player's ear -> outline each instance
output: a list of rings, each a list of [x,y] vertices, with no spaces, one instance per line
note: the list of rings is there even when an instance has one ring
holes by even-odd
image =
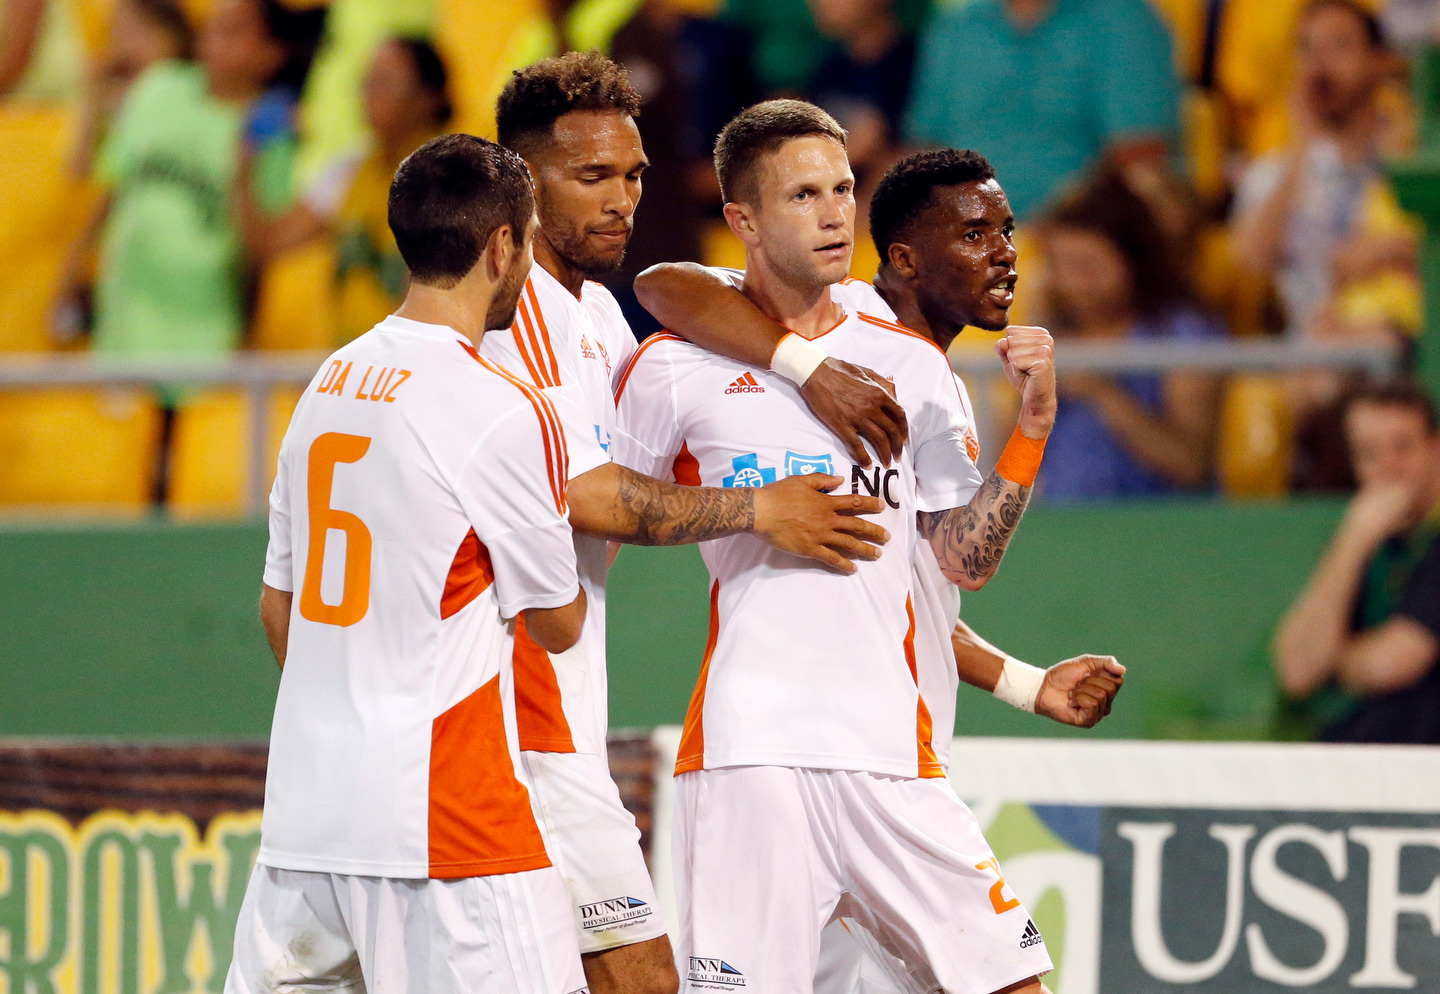
[[[732,232],[746,245],[754,245],[758,243],[758,233],[752,208],[748,205],[734,202],[727,202],[723,209],[724,216]]]
[[[523,246],[516,246],[512,226],[508,224],[503,224],[492,232],[482,253],[482,259],[485,264],[487,277],[492,284],[500,281],[517,262],[523,251]]]
[[[909,279],[914,278],[917,273],[917,265],[914,251],[911,246],[898,242],[892,242],[887,250],[887,259],[891,268],[904,278]]]

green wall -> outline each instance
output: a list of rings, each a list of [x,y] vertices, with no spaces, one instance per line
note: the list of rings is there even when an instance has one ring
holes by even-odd
[[[1274,696],[1265,650],[1271,627],[1303,581],[1340,514],[1340,505],[1325,501],[1248,504],[1199,502],[1034,510],[1027,516],[998,576],[984,591],[966,596],[965,616],[980,632],[1013,654],[1040,665],[1086,651],[1115,653],[1131,670],[1113,715],[1093,733],[1127,737],[1258,738],[1270,735]],[[0,735],[75,735],[202,739],[265,737],[278,674],[255,615],[265,537],[262,525],[142,525],[11,527],[0,535]],[[621,554],[611,580],[611,716],[615,728],[681,721],[706,638],[708,597],[706,573],[695,550],[631,549]],[[962,686],[957,728],[971,734],[1067,734]]]

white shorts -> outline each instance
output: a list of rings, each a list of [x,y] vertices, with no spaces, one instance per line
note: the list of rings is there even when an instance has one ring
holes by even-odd
[[[640,834],[632,814],[624,807],[604,757],[578,753],[521,752],[521,759],[531,785],[551,862],[559,870],[569,892],[582,953],[592,953],[665,936],[665,924],[657,906],[653,884],[640,845]]]
[[[814,987],[816,994],[934,994],[937,988],[925,975],[928,971],[922,969],[919,976],[912,972],[901,959],[883,947],[871,933],[853,919],[841,917],[830,922],[822,931]]]
[[[232,962],[225,983],[224,994],[283,994],[337,991],[426,994],[578,994],[588,991],[560,877],[553,868],[449,880],[385,878],[290,870],[256,865],[239,912]]]
[[[740,767],[687,773],[676,778],[674,860],[679,917],[678,955],[684,991],[733,991],[737,988],[803,994],[813,992],[822,928],[838,914],[857,920],[918,977],[949,994],[987,994],[1054,969],[1031,918],[1007,885],[972,813],[942,779],[907,779],[867,773],[775,767]]]

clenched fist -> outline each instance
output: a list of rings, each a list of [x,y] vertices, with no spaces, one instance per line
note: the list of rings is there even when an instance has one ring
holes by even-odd
[[[1053,338],[1045,328],[1027,326],[1013,326],[1007,329],[1005,337],[996,342],[995,350],[1002,362],[1007,379],[1021,395],[1021,409],[1018,426],[1024,436],[1037,440],[1047,438],[1054,425],[1057,408],[1057,393]]]
[[[1047,670],[1036,704],[1035,712],[1062,723],[1083,728],[1092,727],[1110,713],[1114,699],[1124,683],[1125,669],[1114,657],[1088,654],[1058,663]]]

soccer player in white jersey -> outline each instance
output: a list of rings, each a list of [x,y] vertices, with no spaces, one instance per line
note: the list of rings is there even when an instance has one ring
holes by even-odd
[[[400,311],[330,357],[306,389],[284,439],[274,487],[261,616],[283,672],[272,730],[261,851],[241,910],[226,991],[235,994],[301,989],[568,994],[585,986],[561,877],[551,864],[517,769],[507,661],[515,616],[523,615],[534,638],[558,652],[578,640],[585,612],[564,500],[570,466],[563,427],[552,403],[475,352],[487,329],[508,325],[531,262],[533,198],[523,163],[512,152],[471,136],[446,136],[425,145],[401,165],[390,195],[390,221],[413,281]]]
[[[613,382],[638,345],[610,292],[591,279],[619,268],[628,240],[646,161],[634,121],[641,101],[619,66],[598,53],[570,53],[517,70],[500,95],[496,110],[499,140],[524,158],[535,180],[540,229],[536,237],[536,261],[510,332],[487,337],[484,354],[549,392],[575,391],[598,444],[608,451],[614,424]],[[595,994],[624,990],[642,994],[671,994],[679,983],[634,818],[623,805],[606,761],[607,699],[605,589],[610,550],[604,539],[577,534],[576,555],[590,607],[580,644],[555,658],[522,635],[516,644],[516,696],[519,743],[546,827],[550,851],[568,883],[587,978]]]
[[[646,163],[634,120],[641,102],[621,67],[597,53],[570,53],[517,70],[499,98],[496,115],[500,141],[523,156],[534,178],[540,226],[535,241],[536,261],[510,332],[488,335],[480,351],[556,400],[579,408],[596,444],[608,449],[615,416],[613,382],[637,345],[612,295],[590,278],[614,271],[623,259]],[[546,832],[547,848],[569,887],[587,978],[594,993],[668,994],[679,985],[672,954],[639,843],[639,833],[610,776],[605,753],[607,711],[604,603],[608,548],[604,536],[585,535],[585,522],[576,520],[578,572],[590,606],[580,643],[554,658],[520,632],[516,637],[515,681],[519,745]],[[698,492],[671,495],[655,528],[700,541],[717,533]],[[853,537],[874,525],[837,519]],[[813,505],[832,501],[812,491],[794,494]],[[882,405],[893,403],[883,391],[874,390]]]
[[[1011,210],[988,162],[977,153],[946,149],[916,153],[892,167],[878,185],[871,202],[871,231],[882,261],[875,285],[848,278],[833,288],[832,295],[846,306],[901,323],[945,348],[966,325],[994,331],[1004,330],[1016,275]],[[913,583],[917,622],[916,651],[920,688],[934,719],[936,752],[944,762],[953,725],[955,692],[959,679],[1065,724],[1089,728],[1108,713],[1125,671],[1111,656],[1082,656],[1057,664],[1039,676],[987,642],[959,619],[959,590],[942,576],[927,545],[917,546]],[[743,335],[756,342],[776,341],[787,332],[734,289],[743,273],[674,263],[649,270],[636,284],[645,303],[660,312],[673,330],[719,350]],[[824,930],[816,989],[826,994],[876,990],[928,994],[930,989],[853,920],[834,922]],[[1020,416],[1044,427],[1052,413],[1031,409]],[[1000,678],[1007,665],[1013,669],[1010,685],[1002,688]]]
[[[658,483],[611,463],[572,411],[479,355],[485,331],[510,325],[530,267],[534,201],[524,164],[515,154],[472,136],[450,135],[426,144],[401,166],[391,192],[390,220],[412,281],[400,311],[328,359],[298,407],[283,445],[274,492],[261,618],[284,672],[273,727],[261,851],[240,918],[227,992],[343,989],[567,992],[586,989],[568,893],[549,857],[517,764],[510,663],[515,632],[523,624],[536,646],[561,653],[579,640],[586,610],[569,523],[610,539],[667,543],[749,531],[806,556],[873,555],[881,529],[838,522],[859,505],[817,493],[812,482],[745,495]]]
[[[715,155],[729,223],[748,251],[744,293],[793,332],[889,379],[908,414],[909,440],[892,467],[844,465],[834,438],[806,411],[785,379],[700,350],[673,335],[654,336],[642,347],[622,380],[614,456],[642,469],[734,487],[828,464],[860,491],[884,495],[889,511],[880,519],[896,536],[886,557],[839,578],[741,540],[713,543],[704,550],[713,577],[711,637],[682,738],[676,782],[676,865],[681,917],[680,964],[690,990],[754,989],[810,991],[822,927],[838,909],[850,913],[949,991],[1041,991],[1037,976],[1051,967],[1042,945],[1023,942],[1029,917],[1008,890],[972,815],[944,784],[928,709],[918,687],[910,571],[919,515],[941,570],[971,590],[992,576],[1028,496],[1027,486],[1000,475],[982,482],[965,446],[968,424],[953,374],[935,343],[886,321],[838,308],[829,291],[848,271],[855,205],[842,130],[818,108],[795,101],[771,101],[741,113],[722,133]],[[1048,335],[1012,335],[1002,357],[1029,403],[1055,388]],[[1036,462],[1040,440],[1016,436],[1001,467]]]

